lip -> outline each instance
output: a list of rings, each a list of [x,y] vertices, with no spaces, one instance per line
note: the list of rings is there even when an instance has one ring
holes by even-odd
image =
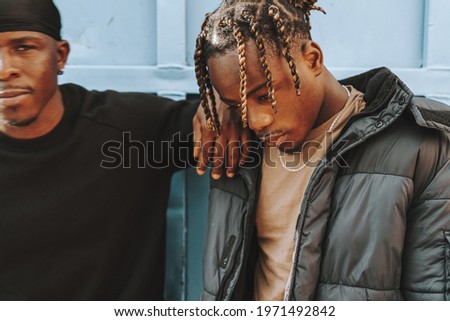
[[[269,132],[259,137],[259,138],[266,146],[270,146],[270,147],[274,146],[278,146],[280,141],[285,134],[280,132]]]
[[[30,94],[31,94],[31,90],[23,89],[9,89],[5,90],[1,90],[0,93],[0,107],[5,108],[7,108],[20,105],[26,97]]]
[[[0,90],[0,99],[7,99],[16,98],[31,93],[31,91],[26,89],[8,89],[4,90]]]

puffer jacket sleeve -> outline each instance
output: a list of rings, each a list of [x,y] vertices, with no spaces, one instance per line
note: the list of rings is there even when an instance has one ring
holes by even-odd
[[[428,178],[428,182],[412,205],[407,215],[407,227],[403,252],[402,269],[402,292],[405,300],[450,300],[450,159],[449,134],[442,134],[439,151],[436,155],[438,159],[434,164],[435,169]],[[430,155],[422,155],[422,157],[437,158]]]

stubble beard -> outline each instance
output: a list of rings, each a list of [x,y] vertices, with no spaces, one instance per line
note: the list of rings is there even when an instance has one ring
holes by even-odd
[[[0,115],[0,123],[6,128],[23,128],[28,126],[32,124],[37,120],[38,116],[32,116],[25,119],[18,119],[15,117],[11,115],[8,118],[5,114],[4,110]],[[12,110],[13,112],[17,110],[19,108],[16,106],[14,107],[10,107],[6,108]]]
[[[28,126],[32,124],[37,120],[37,116],[24,120],[7,119],[3,119],[2,122],[3,126],[11,128],[23,128]]]

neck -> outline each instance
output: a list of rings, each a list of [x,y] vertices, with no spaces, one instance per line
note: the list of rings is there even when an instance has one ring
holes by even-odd
[[[58,125],[62,118],[64,113],[64,110],[61,93],[58,89],[56,92],[39,114],[34,122],[26,126],[20,127],[5,125],[0,125],[0,132],[10,137],[17,139],[31,139],[39,137],[47,134]]]
[[[342,86],[325,67],[324,70],[320,77],[324,77],[323,82],[325,84],[324,93],[324,98],[321,109],[318,116],[314,128],[324,123],[342,110],[348,98],[347,91]]]

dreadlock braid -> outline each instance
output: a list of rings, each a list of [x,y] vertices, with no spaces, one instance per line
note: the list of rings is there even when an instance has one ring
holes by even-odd
[[[220,122],[217,110],[217,106],[215,97],[213,87],[210,80],[209,73],[206,73],[205,80],[207,89],[207,93],[211,102],[212,116],[212,120],[210,117],[210,124],[207,126],[214,131],[216,131],[216,132],[219,137],[221,133]]]
[[[245,42],[240,28],[236,22],[233,22],[233,26],[234,36],[237,43],[237,46],[239,58],[240,84],[241,109],[242,117],[241,115],[243,127],[247,127],[247,82],[246,67],[245,46]]]
[[[255,37],[255,41],[258,48],[259,58],[260,56],[260,61],[264,70],[265,75],[267,79],[268,96],[271,103],[273,109],[276,114],[277,108],[276,104],[275,93],[273,86],[272,74],[269,68],[267,63],[266,52],[265,46],[263,38],[260,33],[259,30],[258,22],[256,22],[255,17],[250,11],[243,11],[242,15],[245,20],[249,22],[250,30]]]
[[[297,97],[301,94],[300,89],[301,84],[300,81],[296,66],[290,53],[290,38],[286,32],[285,20],[281,17],[280,9],[274,5],[270,5],[268,13],[273,20],[277,28],[277,30],[281,37],[282,41],[283,49],[282,51],[288,63],[294,83],[296,90]]]
[[[209,106],[208,99],[210,89],[210,85],[209,74],[206,67],[206,61],[204,55],[204,50],[206,35],[206,27],[209,20],[211,14],[206,14],[203,22],[201,28],[202,32],[200,33],[196,40],[196,48],[194,57],[195,61],[195,72],[199,89],[201,104],[204,111],[207,123],[207,127],[215,131],[219,134],[220,130],[221,129],[217,126],[217,122],[213,120]],[[215,100],[212,100],[212,105],[213,111],[215,108]]]

